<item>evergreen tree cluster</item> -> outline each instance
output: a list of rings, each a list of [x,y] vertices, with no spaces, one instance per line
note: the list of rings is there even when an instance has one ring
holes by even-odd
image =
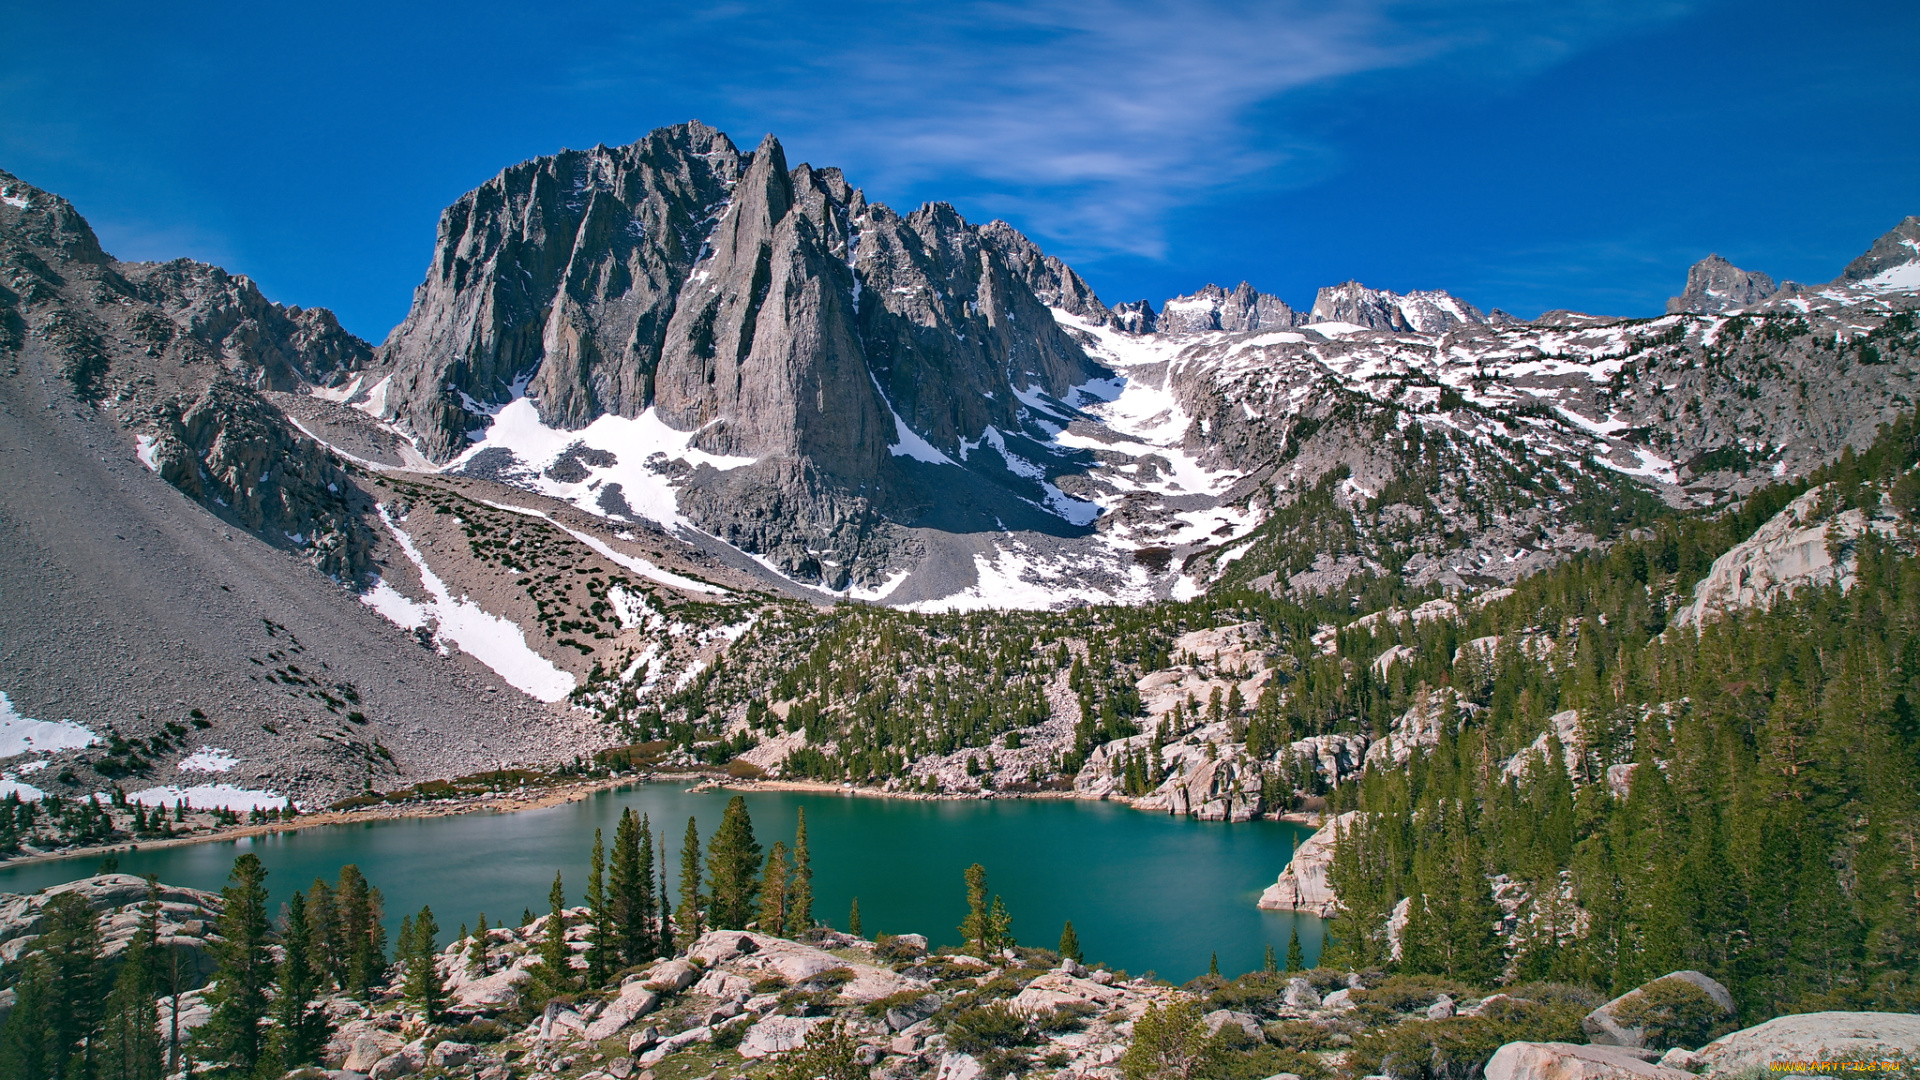
[[[1748,1017],[1832,1008],[1916,1009],[1920,999],[1920,609],[1920,560],[1871,533],[1853,544],[1854,585],[1812,588],[1698,627],[1666,624],[1713,558],[1813,484],[1827,510],[1881,506],[1913,488],[1920,432],[1909,418],[1805,482],[1756,492],[1738,513],[1707,521],[1679,519],[1529,580],[1461,625],[1442,622],[1348,628],[1339,652],[1364,657],[1397,643],[1414,650],[1375,690],[1392,702],[1442,685],[1452,689],[1439,743],[1404,770],[1373,770],[1333,795],[1335,806],[1363,812],[1337,846],[1331,878],[1344,906],[1334,930],[1342,959],[1476,981],[1556,979],[1621,991],[1675,969],[1701,969],[1726,983]],[[1401,901],[1409,907],[1397,962],[1383,926]],[[1554,714],[1576,718],[1574,729],[1542,730]]]

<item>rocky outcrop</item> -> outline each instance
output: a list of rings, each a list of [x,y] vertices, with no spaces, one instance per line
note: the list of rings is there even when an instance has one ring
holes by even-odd
[[[273,304],[248,278],[185,259],[164,263],[118,263],[101,250],[86,222],[67,201],[0,172],[0,184],[15,194],[0,209],[0,352],[33,342],[51,353],[76,395],[114,409],[135,434],[128,452],[210,510],[276,545],[300,551],[325,573],[353,583],[368,569],[371,535],[356,510],[356,489],[336,457],[297,430],[261,393],[334,385],[370,362],[371,347],[342,329],[329,311]]]
[[[1711,314],[1752,305],[1780,293],[1797,291],[1799,287],[1790,282],[1778,286],[1766,273],[1742,270],[1716,254],[1711,254],[1689,268],[1686,288],[1682,294],[1668,299],[1665,310],[1670,314],[1686,313]]]
[[[1659,995],[1663,989],[1673,988],[1674,984],[1684,984],[1702,994],[1723,1017],[1731,1017],[1736,1009],[1732,997],[1724,985],[1700,972],[1688,970],[1669,974],[1617,997],[1594,1010],[1582,1019],[1582,1027],[1593,1044],[1635,1048],[1649,1047],[1649,1033],[1643,1020],[1634,1021],[1651,1001],[1650,995]]]
[[[1733,1076],[1764,1070],[1771,1076],[1832,1076],[1835,1069],[1795,1071],[1791,1063],[1882,1062],[1900,1055],[1920,1057],[1920,1015],[1879,1012],[1846,1012],[1832,1011],[1782,1016],[1722,1037],[1702,1048],[1698,1055],[1712,1076]]]
[[[1337,911],[1338,902],[1327,876],[1338,834],[1352,830],[1360,812],[1350,810],[1328,821],[1298,847],[1276,882],[1264,891],[1257,904],[1263,909],[1307,911],[1321,918],[1329,918]]]
[[[1517,1042],[1502,1045],[1484,1067],[1484,1080],[1688,1080],[1694,1074],[1652,1062],[1625,1048],[1553,1042]]]
[[[1897,533],[1895,518],[1884,509],[1871,514],[1859,507],[1836,513],[1828,508],[1834,496],[1829,484],[1808,490],[1758,528],[1752,535],[1716,559],[1705,577],[1695,584],[1693,601],[1676,613],[1672,621],[1677,626],[1695,625],[1749,607],[1769,607],[1774,600],[1802,587],[1838,584],[1845,590],[1853,585],[1856,563],[1851,553],[1852,544],[1869,531],[1888,538]]]
[[[59,885],[31,894],[0,894],[0,961],[12,965],[34,950],[36,940],[44,932],[48,905],[63,894],[79,895],[100,920],[102,955],[112,962],[124,952],[146,917],[145,906],[150,899],[147,880],[127,874],[103,874]],[[156,946],[178,953],[192,985],[197,985],[211,975],[214,965],[209,943],[219,940],[215,930],[222,906],[220,895],[181,887],[160,885],[158,895]]]

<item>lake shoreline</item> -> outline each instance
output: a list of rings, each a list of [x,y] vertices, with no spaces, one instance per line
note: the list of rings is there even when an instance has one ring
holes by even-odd
[[[1073,791],[930,793],[886,791],[878,788],[804,780],[749,779],[733,776],[721,769],[705,769],[685,772],[626,774],[556,784],[524,795],[474,796],[427,803],[381,804],[347,810],[326,810],[300,816],[291,821],[234,826],[200,834],[92,846],[55,852],[39,852],[0,859],[0,869],[94,857],[102,858],[142,850],[154,850],[298,831],[309,828],[411,818],[433,818],[471,814],[489,810],[504,813],[539,809],[576,802],[610,789],[649,783],[693,780],[687,791],[770,791],[914,801],[953,801],[966,802],[1004,800],[1062,801],[1103,801],[1131,807],[1134,800],[1120,796],[1087,797]],[[1318,828],[1323,816],[1312,812],[1289,812],[1260,818]]]

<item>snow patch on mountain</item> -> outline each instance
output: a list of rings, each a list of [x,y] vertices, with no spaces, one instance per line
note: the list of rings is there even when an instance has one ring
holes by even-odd
[[[712,454],[693,447],[697,431],[679,431],[667,425],[651,407],[633,419],[607,413],[577,432],[544,425],[532,400],[522,397],[499,407],[479,440],[445,468],[447,472],[490,475],[572,504],[596,516],[624,520],[626,516],[606,509],[605,489],[617,483],[624,505],[639,515],[669,528],[689,524],[678,509],[676,485],[666,473],[672,463],[728,471],[755,464],[756,458]]]
[[[32,719],[19,713],[4,691],[0,691],[0,759],[36,752],[52,752],[69,749],[81,749],[99,742],[98,737],[89,729],[71,720],[43,721]]]
[[[455,599],[443,581],[434,573],[411,537],[398,526],[385,506],[379,508],[379,516],[400,548],[415,567],[432,600],[424,604],[404,597],[383,582],[361,600],[406,630],[433,624],[438,638],[461,648],[520,690],[537,699],[548,702],[563,701],[576,686],[575,676],[561,669],[527,645],[523,632],[513,621],[489,613],[465,597]]]
[[[209,746],[202,746],[198,751],[177,763],[176,768],[181,771],[193,771],[215,773],[225,773],[230,771],[238,764],[238,760],[231,751]]]
[[[226,809],[231,811],[281,809],[287,807],[291,801],[285,796],[271,791],[243,789],[229,783],[198,785],[184,788],[170,785],[146,789],[127,795],[128,801],[151,807],[171,807],[183,801],[188,808],[201,810]]]

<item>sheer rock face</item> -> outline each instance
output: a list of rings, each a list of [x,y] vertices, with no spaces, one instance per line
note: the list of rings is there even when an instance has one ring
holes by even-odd
[[[675,300],[717,215],[724,213],[739,172],[740,155],[725,135],[698,122],[660,130],[627,147],[569,151],[509,167],[450,206],[440,218],[433,262],[406,318],[381,348],[381,361],[393,369],[384,412],[417,433],[429,455],[444,460],[466,445],[465,432],[482,425],[463,408],[462,393],[478,403],[504,403],[522,389],[539,399],[549,423],[580,427],[605,410],[631,416],[645,407]]]
[[[1783,288],[1765,273],[1742,270],[1715,253],[1689,268],[1687,283],[1684,294],[1668,299],[1666,309],[1669,314],[1684,313],[1712,314],[1757,303],[1782,292]],[[1798,290],[1791,282],[1785,284],[1786,290]]]
[[[1002,222],[971,226],[947,204],[929,204],[905,216],[868,201],[834,169],[791,168],[773,136],[745,155],[712,128],[695,123],[655,131],[632,146],[569,152],[516,165],[454,204],[442,217],[435,258],[408,317],[380,350],[392,378],[378,409],[419,436],[422,450],[438,460],[452,459],[488,421],[489,406],[528,395],[548,426],[578,429],[605,413],[633,417],[648,408],[707,452],[755,461],[723,472],[702,469],[682,488],[681,508],[698,526],[811,581],[809,551],[831,550],[869,582],[902,543],[890,526],[913,523],[943,500],[895,451],[902,423],[957,462],[988,426],[1018,432],[1027,421],[1018,390],[1065,396],[1070,387],[1105,373],[1053,319],[1050,306],[1102,321],[1109,314],[1078,275]]]

